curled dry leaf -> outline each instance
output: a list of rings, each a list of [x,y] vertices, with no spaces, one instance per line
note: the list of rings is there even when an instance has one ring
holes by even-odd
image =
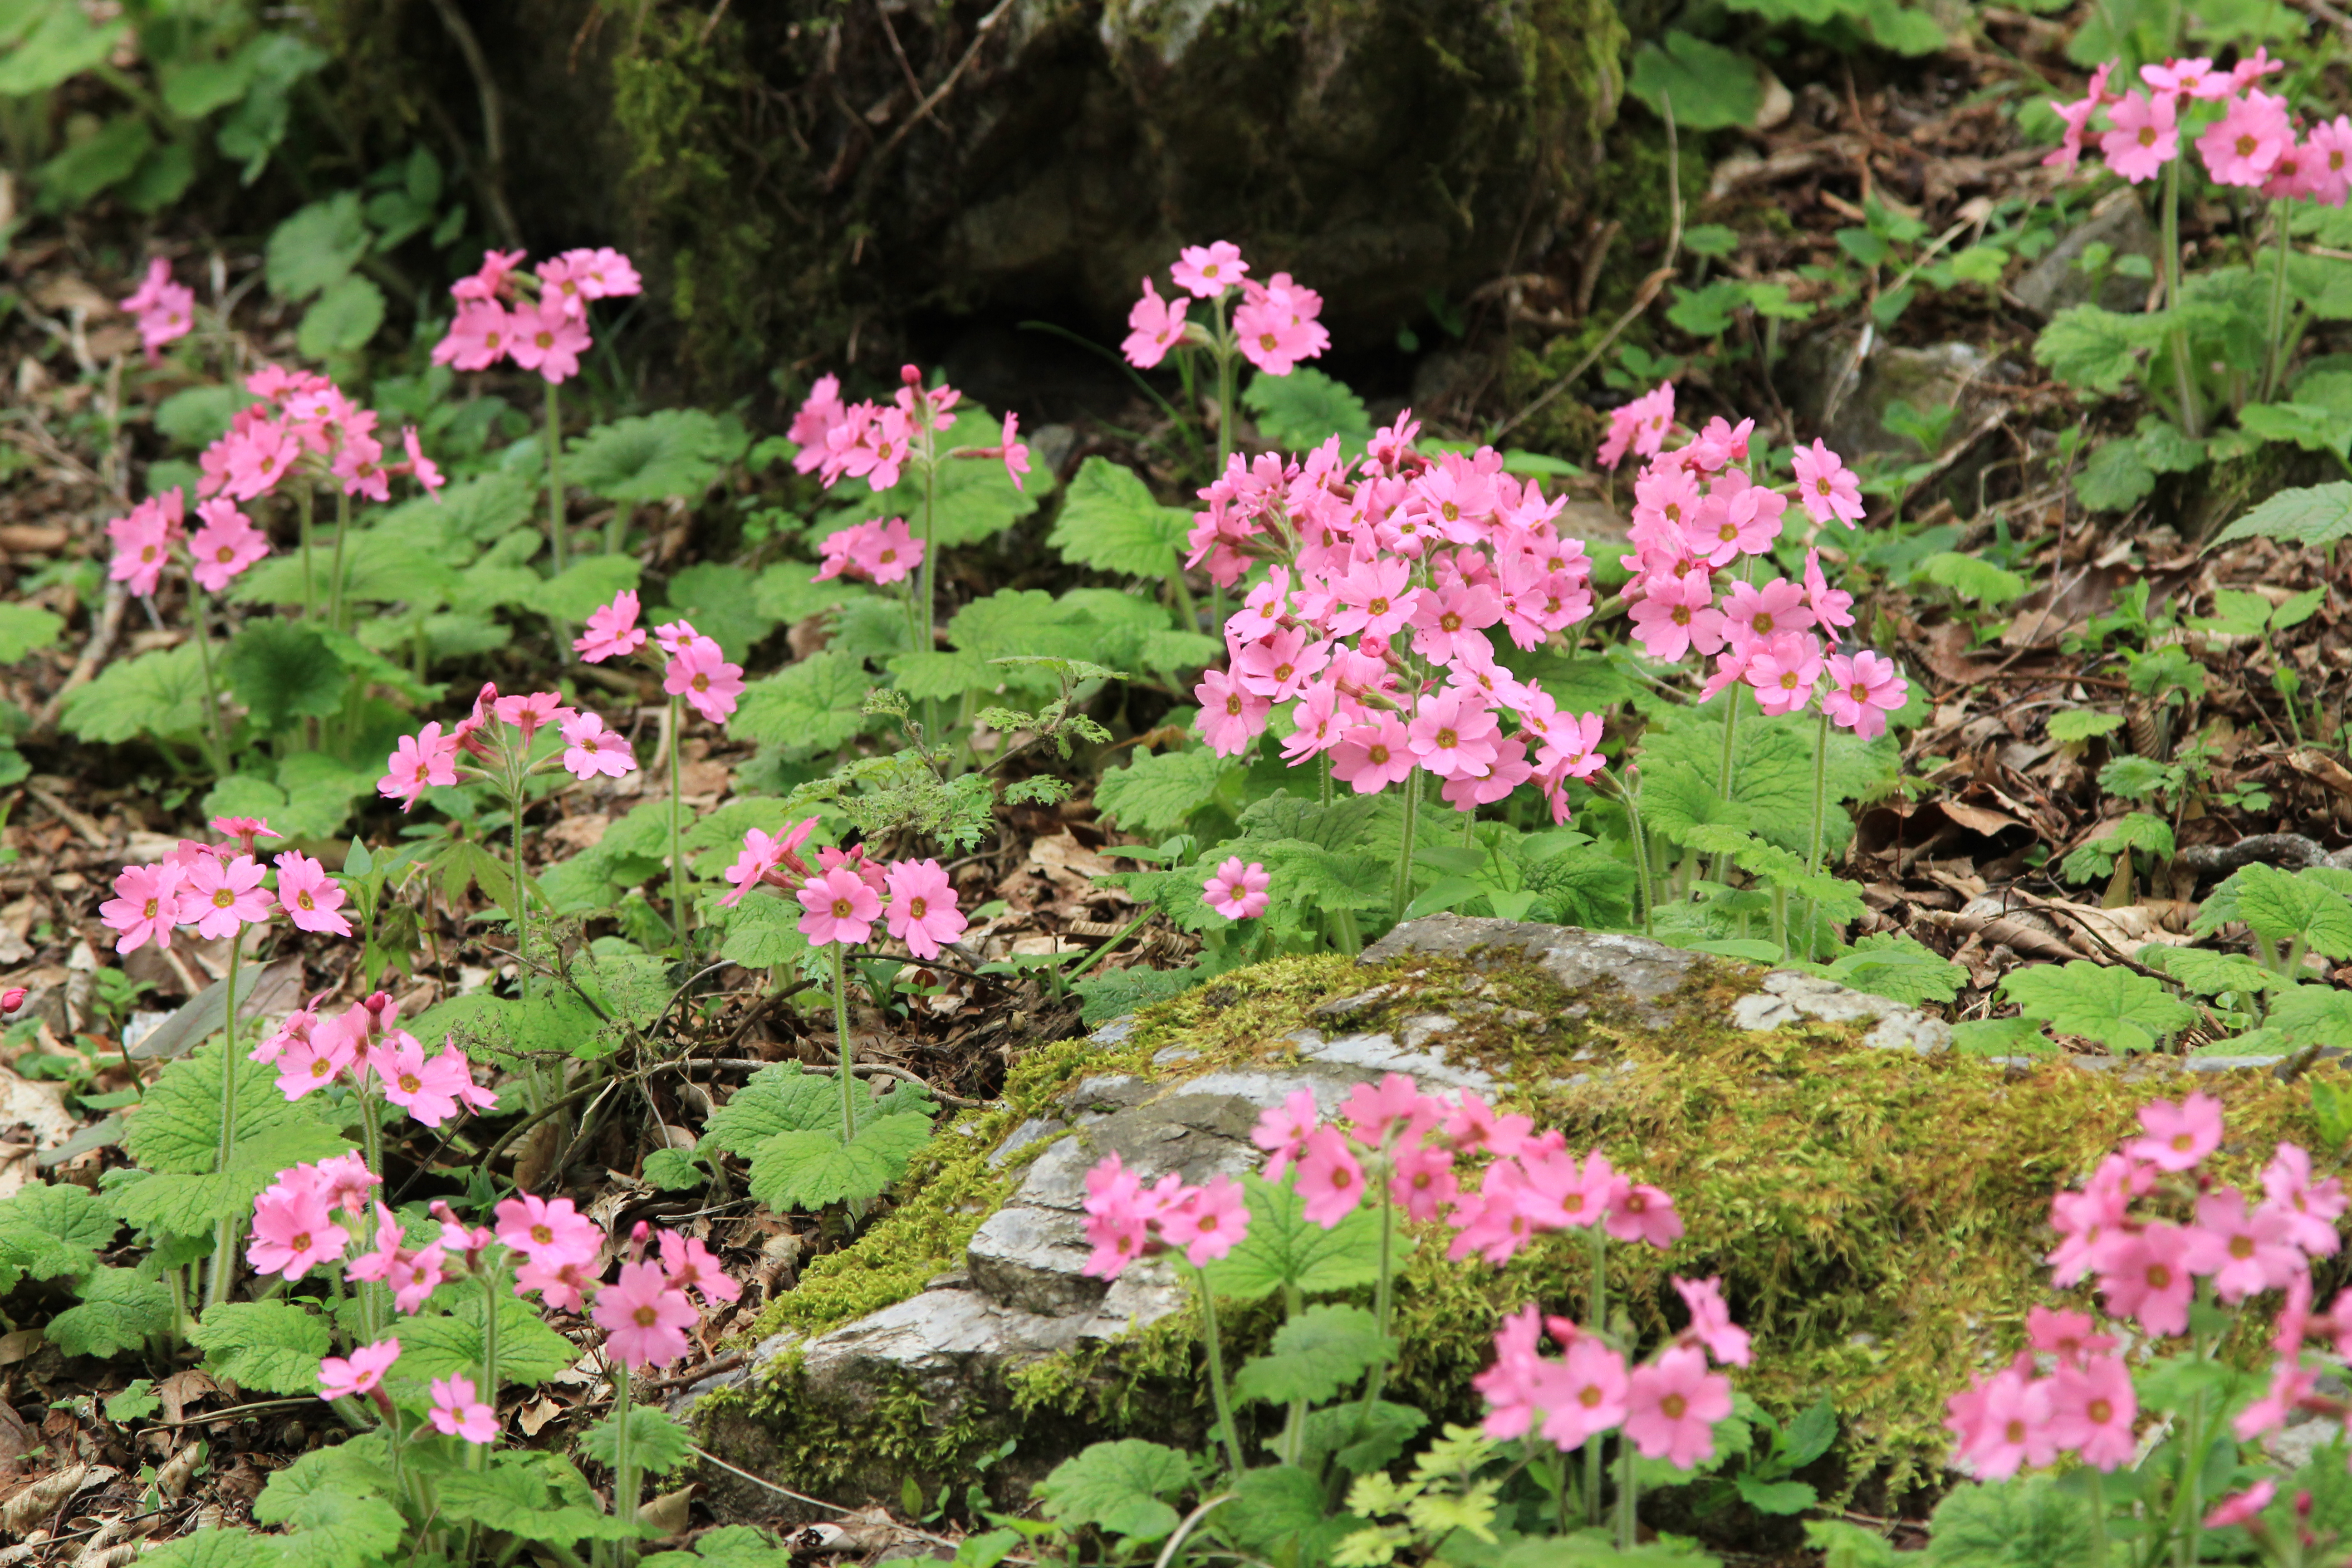
[[[111,1480],[120,1473],[114,1467],[77,1464],[34,1480],[0,1505],[0,1533],[20,1538],[44,1523],[53,1511],[81,1490]]]

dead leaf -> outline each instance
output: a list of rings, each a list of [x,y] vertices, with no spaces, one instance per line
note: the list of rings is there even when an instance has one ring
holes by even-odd
[[[0,1337],[0,1365],[9,1364],[25,1359],[37,1352],[44,1341],[44,1331],[36,1328],[15,1331]],[[5,1430],[5,1418],[0,1418],[0,1430]]]
[[[526,1436],[535,1438],[544,1427],[565,1412],[564,1408],[551,1396],[544,1394],[519,1413],[518,1423]]]
[[[199,1400],[220,1392],[219,1384],[208,1374],[197,1369],[190,1368],[173,1373],[157,1384],[156,1391],[166,1422],[178,1423],[184,1418],[186,1408]]]
[[[81,1490],[111,1480],[121,1472],[110,1466],[74,1465],[35,1480],[0,1505],[0,1533],[21,1537],[41,1524],[52,1512]]]
[[[205,1456],[206,1444],[191,1440],[157,1471],[155,1484],[165,1498],[176,1501],[186,1492]]]
[[[21,1416],[8,1405],[0,1402],[0,1475],[12,1473],[24,1458],[37,1447],[35,1437]]]
[[[652,1526],[664,1537],[682,1533],[689,1524],[691,1505],[698,1486],[690,1483],[677,1490],[661,1495],[643,1504],[639,1511],[639,1520]]]

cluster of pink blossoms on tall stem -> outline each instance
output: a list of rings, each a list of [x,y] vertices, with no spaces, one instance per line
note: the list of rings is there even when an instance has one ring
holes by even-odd
[[[133,315],[148,363],[157,363],[164,346],[188,334],[194,329],[194,289],[173,280],[170,262],[161,256],[152,258],[139,289],[120,301],[121,309]]]
[[[2213,1097],[2194,1092],[2179,1102],[2152,1101],[2137,1113],[2142,1132],[2105,1157],[2084,1184],[2053,1196],[2051,1220],[2061,1239],[2047,1258],[2059,1287],[2093,1280],[2107,1316],[2136,1330],[2145,1342],[2191,1338],[2187,1353],[2206,1360],[2222,1336],[2191,1318],[2212,1304],[2242,1310],[2255,1296],[2282,1295],[2269,1345],[2275,1360],[2267,1391],[2233,1417],[2233,1436],[2248,1443],[2280,1429],[2295,1411],[2309,1411],[2352,1426],[2352,1401],[2321,1388],[2322,1367],[2306,1364],[2306,1342],[2326,1342],[2339,1360],[2352,1359],[2352,1291],[2340,1292],[2326,1313],[2313,1313],[2313,1263],[2337,1254],[2347,1196],[2338,1178],[2315,1181],[2308,1152],[2282,1142],[2262,1172],[2259,1198],[2219,1182],[2205,1165],[2225,1139],[2222,1106]],[[1958,1463],[1990,1480],[2071,1456],[2097,1474],[2137,1461],[2140,1407],[2117,1336],[2099,1331],[2090,1313],[2034,1308],[2028,1316],[2028,1346],[1994,1375],[1977,1377],[1947,1405]],[[2210,1411],[2175,1412],[2186,1462],[2178,1484],[2191,1490],[2186,1520],[2198,1521],[2205,1500],[2196,1496],[2206,1451],[2218,1436]],[[2274,1489],[2267,1481],[2202,1516],[2202,1529],[2244,1523],[2268,1503]]]
[[[1187,565],[1203,564],[1222,588],[1235,585],[1262,561],[1266,573],[1224,625],[1228,668],[1207,671],[1195,689],[1202,733],[1219,754],[1240,755],[1267,729],[1275,708],[1287,703],[1291,731],[1281,751],[1292,767],[1321,757],[1328,778],[1365,795],[1404,784],[1406,834],[1393,901],[1401,911],[1407,893],[1422,778],[1440,780],[1442,798],[1466,816],[1531,782],[1544,793],[1556,823],[1568,820],[1565,784],[1600,772],[1601,715],[1563,711],[1538,680],[1521,682],[1496,660],[1487,632],[1499,628],[1519,648],[1532,648],[1592,614],[1589,563],[1578,541],[1560,538],[1554,522],[1565,502],[1505,472],[1494,449],[1425,457],[1412,447],[1420,427],[1408,412],[1373,437],[1362,459],[1345,459],[1336,437],[1302,458],[1234,457],[1195,515]]]
[[[919,962],[933,961],[969,927],[951,879],[937,859],[876,861],[861,847],[820,848],[814,868],[799,852],[819,822],[814,816],[793,825],[780,837],[755,828],[747,832],[739,857],[724,874],[733,889],[719,901],[730,908],[761,885],[793,893],[804,911],[796,927],[813,947],[831,949],[842,1112],[841,1137],[845,1144],[856,1131],[853,1079],[854,1054],[848,1020],[845,953],[871,940],[877,921]]]

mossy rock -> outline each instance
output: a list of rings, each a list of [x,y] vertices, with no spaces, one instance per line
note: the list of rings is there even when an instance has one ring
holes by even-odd
[[[1667,1276],[1718,1276],[1756,1350],[1738,1384],[1783,1415],[1829,1394],[1841,1424],[1824,1489],[1883,1507],[1942,1481],[1944,1398],[2019,1347],[2026,1308],[2047,1300],[2048,1200],[2130,1131],[2139,1105],[2189,1087],[2176,1063],[2094,1072],[2055,1060],[2027,1069],[1949,1052],[1941,1023],[1812,978],[1717,960],[1628,937],[1442,916],[1402,925],[1363,958],[1288,959],[1238,972],[1082,1040],[1044,1046],[1014,1068],[1003,1107],[960,1120],[895,1209],[854,1247],[818,1260],[766,1313],[751,1369],[693,1391],[706,1446],[740,1467],[833,1501],[894,1500],[909,1477],[928,1488],[981,1479],[1006,1504],[1086,1442],[1129,1435],[1197,1443],[1208,1419],[1193,1311],[1159,1264],[1136,1265],[1106,1294],[1076,1279],[1078,1181],[1105,1149],[1192,1181],[1255,1163],[1245,1138],[1255,1110],[1306,1084],[1329,1107],[1349,1083],[1403,1069],[1434,1090],[1474,1086],[1675,1194],[1688,1230],[1670,1252],[1612,1247],[1611,1290],[1652,1337],[1680,1323]],[[1412,1254],[1397,1298],[1403,1352],[1391,1387],[1439,1420],[1476,1415],[1469,1378],[1488,1362],[1498,1316],[1531,1300],[1574,1313],[1586,1291],[1590,1258],[1583,1236],[1545,1236],[1502,1269],[1445,1263],[1440,1230]],[[2313,1141],[2307,1091],[2268,1072],[2196,1073],[2228,1106],[2232,1133],[2217,1174],[2249,1183],[2278,1140]],[[775,1500],[716,1469],[705,1478],[716,1506],[766,1515]],[[1263,1305],[1229,1315],[1229,1359],[1263,1344],[1276,1317]]]

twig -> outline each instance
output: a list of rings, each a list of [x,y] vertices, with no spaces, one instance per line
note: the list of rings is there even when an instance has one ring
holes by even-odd
[[[1008,12],[1013,0],[1002,0],[978,23],[974,39],[938,88],[919,102],[915,109],[866,163],[868,173],[877,168],[922,120],[930,117],[933,110],[951,90],[977,56],[987,37]]]
[[[1551,387],[1489,433],[1489,442],[1497,441],[1575,384],[1654,300],[1676,271],[1685,216],[1679,185],[1678,140],[1669,96],[1661,93],[1661,110],[1665,121],[1669,169],[1670,231],[1664,263],[1644,279],[1628,308],[1576,365]]]
[[[131,596],[126,583],[110,583],[99,623],[65,681],[42,707],[30,731],[35,740],[46,739],[54,731],[67,696],[93,679],[119,639]]]
[[[30,778],[24,783],[26,792],[92,847],[104,851],[110,847],[111,840],[98,823],[60,798],[39,778]]]
[[[1913,500],[1923,489],[1940,479],[1981,439],[2001,426],[2011,412],[2006,406],[2000,406],[1989,413],[1963,437],[1946,449],[1904,491],[1898,502],[1898,508],[1907,508]]]
[[[632,1398],[643,1397],[667,1392],[672,1388],[686,1386],[705,1377],[733,1369],[746,1361],[749,1352],[736,1351],[704,1363],[699,1366],[648,1382],[632,1384]]]
[[[140,1426],[134,1436],[147,1432],[205,1425],[238,1418],[275,1409],[320,1406],[316,1395],[261,1402],[168,1421],[146,1424]]]
[[[483,195],[509,247],[523,247],[521,232],[508,204],[503,186],[504,149],[499,97],[479,41],[453,0],[432,0],[437,14],[465,58],[478,90],[484,136],[484,169],[480,182]]]

